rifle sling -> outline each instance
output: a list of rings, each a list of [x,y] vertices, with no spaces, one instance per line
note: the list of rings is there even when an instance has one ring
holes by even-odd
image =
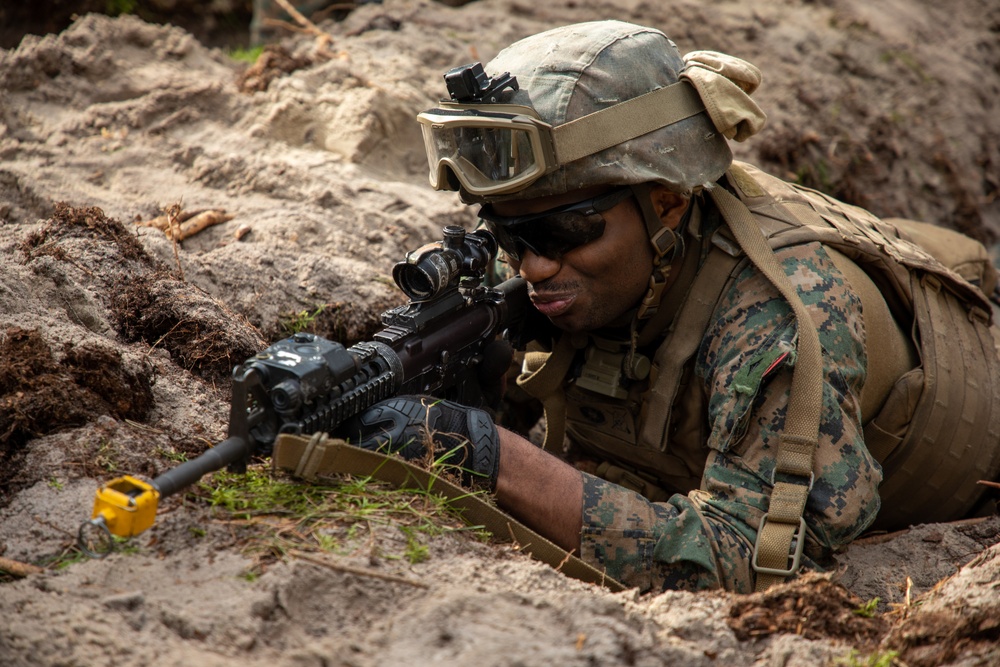
[[[450,506],[459,510],[462,517],[469,525],[483,526],[497,541],[515,544],[519,550],[569,576],[584,582],[600,585],[614,592],[626,590],[622,584],[533,531],[486,501],[479,495],[395,456],[388,456],[349,445],[343,440],[330,438],[323,432],[310,437],[287,434],[278,435],[271,460],[274,468],[289,471],[307,481],[314,481],[318,478],[341,474],[368,477],[389,483],[398,488],[410,488],[439,494],[448,499]]]
[[[715,187],[709,192],[740,246],[751,261],[782,295],[793,311],[797,322],[797,354],[783,433],[779,436],[774,472],[796,481],[774,481],[767,513],[759,524],[752,565],[757,574],[757,590],[762,591],[796,573],[806,537],[806,526],[803,517],[813,478],[813,460],[817,444],[822,405],[823,377],[823,361],[817,328],[749,209],[742,201],[722,187]]]
[[[543,449],[557,455],[563,451],[566,423],[566,403],[565,392],[562,384],[575,356],[577,349],[569,334],[563,334],[556,343],[551,353],[536,351],[529,351],[525,354],[522,373],[516,378],[517,385],[534,398],[538,399],[543,405],[546,427]]]

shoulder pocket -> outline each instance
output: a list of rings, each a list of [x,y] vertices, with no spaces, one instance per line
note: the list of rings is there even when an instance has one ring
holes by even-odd
[[[793,315],[789,314],[756,349],[735,356],[733,362],[726,368],[716,369],[709,407],[710,432],[707,445],[711,448],[723,452],[735,447],[746,434],[754,408],[765,387],[781,369],[794,367],[797,336]]]

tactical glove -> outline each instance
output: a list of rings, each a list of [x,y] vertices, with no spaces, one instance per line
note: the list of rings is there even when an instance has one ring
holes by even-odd
[[[380,402],[346,423],[339,430],[339,434],[353,444],[369,450],[397,454],[408,460],[425,459],[459,468],[462,484],[494,491],[499,470],[499,439],[496,427],[486,411],[427,396],[400,396]]]

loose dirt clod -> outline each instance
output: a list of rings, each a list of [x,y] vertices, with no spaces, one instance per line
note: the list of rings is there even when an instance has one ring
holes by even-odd
[[[152,265],[153,260],[133,233],[132,235],[119,221],[107,217],[102,209],[95,207],[73,207],[64,202],[58,202],[52,216],[39,231],[28,235],[20,246],[28,261],[42,255],[49,255],[64,260],[72,258],[58,242],[71,238],[89,238],[99,243],[108,242],[114,245],[116,254],[122,258]]]
[[[145,420],[154,404],[151,388],[153,381],[151,369],[144,367],[134,370],[126,368],[119,352],[111,348],[88,343],[64,346],[62,358],[57,358],[49,343],[39,331],[11,327],[0,334],[0,489],[9,492],[5,484],[18,473],[25,445],[32,439],[64,429],[81,426],[104,416],[141,421]]]
[[[863,613],[863,601],[832,581],[828,575],[814,574],[803,576],[786,584],[775,587],[763,593],[754,594],[738,600],[732,606],[727,622],[740,640],[760,639],[777,634],[795,634],[809,639],[828,638],[843,639],[861,650],[873,647],[885,632],[888,623],[871,613]]]
[[[110,310],[116,328],[126,342],[142,341],[151,346],[166,349],[178,364],[207,378],[221,381],[229,379],[232,368],[265,347],[265,342],[249,323],[200,290],[163,271],[134,277],[131,281],[122,284],[111,297]]]
[[[236,84],[239,90],[244,93],[249,93],[266,91],[274,80],[297,70],[307,67],[313,62],[309,59],[304,57],[292,55],[287,48],[279,44],[270,44],[265,46],[257,60],[237,77]]]
[[[965,664],[988,665],[1000,664],[1000,564],[1000,544],[996,544],[976,557],[954,576],[942,582],[922,600],[920,610],[912,610],[901,623],[892,628],[884,643],[887,648],[898,651],[903,662],[909,667],[932,667],[949,664],[964,656]]]

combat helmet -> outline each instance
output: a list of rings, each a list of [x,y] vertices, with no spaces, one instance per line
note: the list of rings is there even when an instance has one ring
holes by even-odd
[[[726,139],[716,128],[694,86],[679,76],[686,65],[674,43],[658,30],[619,21],[598,21],[564,26],[520,40],[499,53],[485,68],[457,68],[446,75],[453,101],[420,114],[431,171],[431,184],[438,189],[458,190],[469,204],[531,198],[565,193],[597,184],[626,185],[657,182],[685,196],[718,179],[733,161]]]

